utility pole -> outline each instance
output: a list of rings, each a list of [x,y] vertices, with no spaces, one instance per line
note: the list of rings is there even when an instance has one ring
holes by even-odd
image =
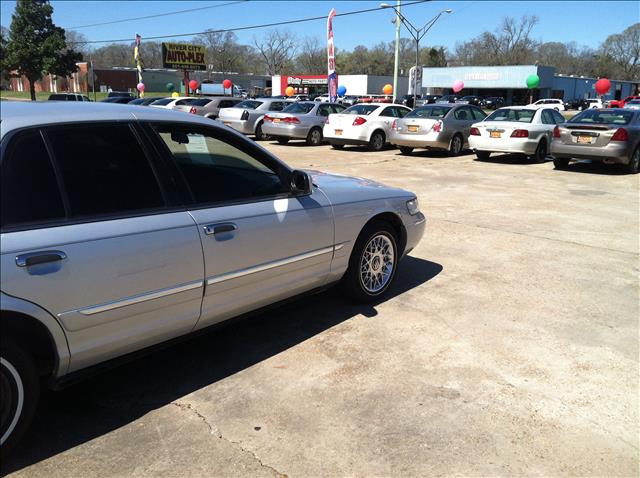
[[[395,26],[396,30],[395,39],[395,51],[394,68],[393,91],[394,98],[397,100],[398,73],[399,67],[399,56],[400,40],[401,20],[400,16],[401,8],[401,0],[397,0],[396,11]]]

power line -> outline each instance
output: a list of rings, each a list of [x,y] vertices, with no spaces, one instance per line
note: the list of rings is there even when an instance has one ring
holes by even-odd
[[[187,33],[146,37],[143,38],[148,41],[153,40],[194,36],[199,34],[233,32],[294,24],[319,20],[326,20],[326,15],[311,17],[299,19],[255,25],[232,28]],[[97,40],[70,42],[67,43],[74,44],[95,44],[106,43],[133,42],[130,37],[125,39]],[[383,10],[379,7],[367,9],[336,14],[337,17],[353,15]],[[406,7],[433,1],[434,0],[419,0],[404,4],[401,6]]]
[[[161,17],[169,15],[173,15],[216,8],[246,2],[250,0],[238,0],[220,4],[208,6],[163,13],[145,16],[123,19],[99,23],[83,25],[71,27],[64,27],[69,30],[77,30],[82,28],[86,28],[113,24],[146,19]]]

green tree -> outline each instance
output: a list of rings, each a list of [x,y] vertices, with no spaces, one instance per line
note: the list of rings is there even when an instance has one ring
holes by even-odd
[[[66,76],[77,70],[76,62],[82,59],[81,54],[67,47],[64,29],[56,26],[52,20],[53,8],[47,0],[18,0],[15,9],[12,19],[2,61],[2,69],[15,70],[18,74],[23,75],[29,80],[31,100],[35,100],[35,82],[47,74]]]

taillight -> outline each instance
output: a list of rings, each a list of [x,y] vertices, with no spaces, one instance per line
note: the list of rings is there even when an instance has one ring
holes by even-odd
[[[479,136],[481,135],[479,129],[475,127],[472,127],[470,130],[470,135]]]
[[[246,110],[244,110],[242,114],[240,119],[245,121],[249,119],[249,112]]]
[[[273,118],[267,115],[265,115],[263,119],[264,119],[264,122],[272,122],[273,120]]]
[[[392,124],[392,130],[393,130],[397,131],[398,127],[397,129],[397,120],[394,120]]]
[[[561,138],[559,127],[560,126],[556,126],[553,131],[553,138]]]
[[[441,132],[442,130],[442,123],[441,121],[437,121],[432,127],[432,131],[437,132]]]
[[[189,111],[192,114],[197,114],[197,110],[196,107],[192,106]]]
[[[366,123],[366,119],[362,117],[358,116],[357,116],[353,122],[352,125],[354,126],[358,126],[363,124]]]
[[[286,117],[282,119],[282,122],[292,124],[299,124],[300,122],[298,118],[296,117]]]
[[[529,133],[528,130],[521,129],[517,129],[513,131],[511,135],[512,138],[527,138],[529,137]]]
[[[629,137],[628,131],[624,128],[618,128],[614,134],[611,139],[611,141],[628,141]]]

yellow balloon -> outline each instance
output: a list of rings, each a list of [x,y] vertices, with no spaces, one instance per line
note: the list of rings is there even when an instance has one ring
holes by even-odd
[[[174,91],[171,96],[175,98],[180,96],[179,93]]]
[[[293,96],[295,92],[294,88],[290,86],[286,88],[285,92],[287,96]]]
[[[385,84],[382,90],[385,95],[389,95],[392,94],[393,90],[393,88],[391,84]]]

